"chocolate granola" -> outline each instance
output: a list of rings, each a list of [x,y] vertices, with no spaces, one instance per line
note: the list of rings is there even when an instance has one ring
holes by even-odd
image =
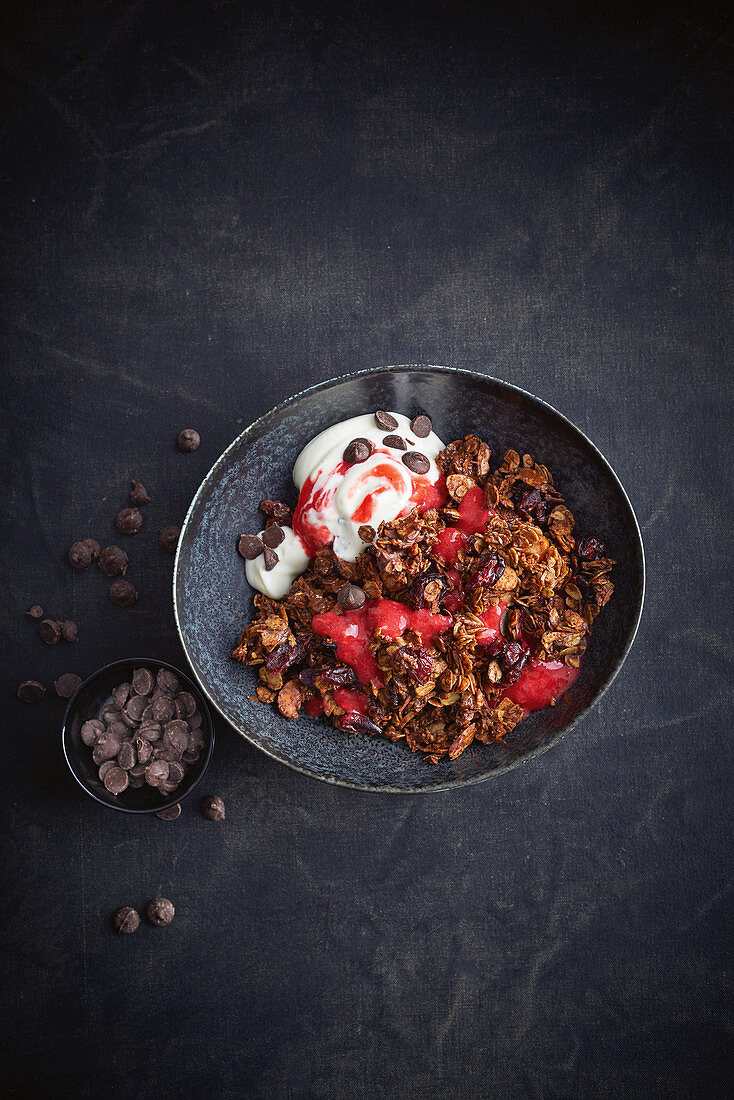
[[[527,712],[509,696],[530,661],[552,661],[577,670],[588,645],[594,620],[613,592],[610,571],[614,564],[595,535],[576,541],[574,520],[546,467],[510,449],[493,472],[489,445],[471,434],[446,446],[436,459],[446,484],[447,500],[441,508],[412,513],[359,534],[371,542],[353,563],[338,559],[330,547],[321,549],[282,600],[255,595],[255,616],[232,653],[239,662],[259,667],[258,698],[293,719],[305,708],[311,716],[322,712],[344,732],[380,734],[425,753],[430,761],[457,757],[474,742],[502,741]],[[332,612],[348,617],[364,614],[354,589],[364,594],[363,606],[393,608],[373,601],[396,601],[407,609],[434,617],[440,631],[427,640],[409,624],[398,637],[377,625],[367,643],[372,673],[367,683],[361,682],[321,624],[319,617]],[[478,531],[453,536],[468,502],[482,516]],[[499,624],[488,644],[488,621]],[[448,565],[447,543],[453,545]]]

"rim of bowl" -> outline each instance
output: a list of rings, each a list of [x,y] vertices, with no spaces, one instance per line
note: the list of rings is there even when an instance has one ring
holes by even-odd
[[[155,813],[175,805],[189,796],[198,785],[208,768],[213,752],[215,740],[215,732],[213,719],[207,696],[192,676],[166,661],[143,657],[131,657],[113,661],[95,671],[82,682],[70,698],[66,707],[61,727],[62,749],[67,765],[74,778],[85,793],[99,804],[117,811],[134,814],[146,814]],[[104,674],[118,666],[130,664],[138,664],[147,666],[156,665],[172,671],[183,678],[196,692],[202,711],[208,724],[209,734],[209,744],[198,774],[184,795],[169,799],[159,805],[147,809],[116,804],[100,797],[89,788],[77,772],[67,748],[67,729],[77,696],[90,684]]]
[[[552,405],[529,391],[495,376],[472,370],[428,363],[411,363],[369,368],[344,374],[313,384],[284,399],[250,423],[228,446],[207,472],[194,495],[183,522],[175,556],[172,584],[173,609],[178,635],[191,671],[201,691],[224,721],[255,748],[279,763],[307,776],[333,785],[380,794],[430,794],[486,782],[535,759],[557,744],[598,704],[620,672],[636,638],[644,607],[646,591],[646,561],[641,529],[629,496],[608,459],[582,429]],[[510,392],[519,393],[549,410],[581,437],[599,458],[619,490],[630,512],[639,546],[641,579],[639,605],[623,651],[612,670],[584,709],[550,740],[516,759],[485,774],[466,778],[458,778],[426,788],[403,788],[392,786],[370,786],[338,777],[322,775],[277,753],[254,740],[247,725],[243,723],[246,733],[234,725],[200,680],[186,643],[178,613],[177,592],[182,542],[193,512],[203,491],[220,467],[245,438],[266,420],[304,397],[357,378],[372,375],[434,371],[495,383]]]

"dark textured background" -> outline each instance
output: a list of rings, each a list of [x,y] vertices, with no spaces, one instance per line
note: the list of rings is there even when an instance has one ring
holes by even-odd
[[[112,1097],[640,1097],[726,1096],[734,1072],[732,950],[731,384],[733,34],[724,3],[596,8],[539,3],[343,5],[172,1],[69,3],[4,3],[1,18],[4,354],[5,538],[2,575],[5,627],[2,832],[3,888],[2,1088],[9,1096]],[[493,783],[420,799],[336,790],[279,767],[222,726],[208,785],[227,799],[227,823],[210,825],[190,806],[176,825],[115,815],[84,798],[64,771],[59,748],[60,701],[27,708],[12,698],[18,680],[92,669],[136,652],[180,661],[169,592],[171,561],[156,550],[157,528],[180,519],[209,464],[249,421],[301,386],[352,369],[415,360],[481,369],[532,390],[575,420],[609,456],[635,503],[649,550],[649,592],[641,633],[621,675],[595,712],[553,752]],[[151,489],[145,529],[129,546],[140,603],[128,612],[109,607],[100,573],[72,574],[63,555],[75,537],[109,539],[131,475]],[[166,894],[179,910],[171,928],[114,938],[109,913]],[[52,615],[80,620],[80,643],[45,649],[22,612],[38,600]],[[172,442],[184,425],[202,431],[201,450],[182,457]]]

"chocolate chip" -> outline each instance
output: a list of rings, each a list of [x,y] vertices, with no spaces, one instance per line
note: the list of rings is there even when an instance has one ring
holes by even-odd
[[[430,461],[425,455],[417,451],[409,451],[401,456],[402,461],[413,473],[420,474],[424,474],[430,470]]]
[[[345,583],[338,589],[337,600],[341,608],[348,611],[360,609],[365,604],[365,594],[363,590],[353,584]]]
[[[168,763],[160,759],[156,759],[147,765],[145,773],[145,780],[150,786],[157,787],[166,782],[168,775]]]
[[[273,549],[282,543],[285,537],[283,530],[277,524],[273,524],[263,532],[262,539],[263,544],[269,548]]]
[[[383,438],[383,445],[393,449],[396,449],[404,451],[407,449],[407,445],[404,439],[397,435],[388,435]]]
[[[103,780],[105,788],[112,794],[116,796],[123,792],[128,786],[129,782],[127,772],[119,766],[115,766],[108,771]]]
[[[196,430],[188,428],[181,431],[177,438],[177,444],[180,450],[185,453],[191,453],[199,448],[201,442],[199,433]]]
[[[163,742],[165,747],[170,749],[179,756],[187,749],[188,743],[188,727],[184,721],[176,719],[166,724],[163,733]]]
[[[22,682],[18,687],[17,695],[20,700],[26,703],[38,703],[42,698],[45,693],[45,688],[40,682],[31,680]]]
[[[132,678],[132,689],[140,696],[147,696],[152,692],[154,684],[153,676],[149,669],[144,667],[134,670]]]
[[[153,717],[156,722],[166,722],[172,719],[174,712],[173,700],[166,696],[161,696],[152,703],[153,713]]]
[[[98,765],[115,758],[120,750],[121,746],[121,739],[115,734],[111,732],[106,732],[98,738],[93,750],[93,760]]]
[[[122,715],[120,709],[113,706],[106,706],[102,711],[100,716],[103,721],[109,724],[114,721],[121,721]]]
[[[86,721],[82,726],[80,733],[81,739],[84,744],[89,747],[93,747],[96,743],[98,737],[104,733],[105,727],[101,721],[94,719]]]
[[[366,461],[371,455],[373,448],[371,441],[362,437],[357,437],[348,444],[343,453],[343,461],[349,464],[357,464]]]
[[[25,613],[28,618],[32,620],[38,620],[42,619],[44,614],[43,609],[40,605],[34,605]]]
[[[114,914],[113,921],[113,926],[116,933],[121,934],[129,934],[135,932],[138,928],[140,924],[140,917],[136,910],[130,907],[124,907]]]
[[[174,787],[178,786],[185,776],[185,767],[177,761],[169,762],[169,768],[168,783],[173,785]]]
[[[220,821],[225,819],[225,806],[223,801],[219,796],[209,795],[201,799],[200,804],[201,813],[210,821]]]
[[[280,501],[268,500],[267,499],[260,502],[259,508],[267,516],[274,519],[280,523],[288,522],[291,517],[291,510],[289,506]]]
[[[143,714],[149,704],[147,698],[142,695],[133,695],[128,701],[124,709],[124,714],[131,722],[136,724],[140,722]]]
[[[150,502],[151,498],[143,484],[134,479],[131,482],[131,489],[129,497],[131,504],[136,507],[142,506]]]
[[[264,562],[266,571],[269,571],[273,569],[279,560],[277,552],[268,546],[264,546],[263,551]]]
[[[124,770],[128,771],[137,763],[137,759],[135,749],[131,743],[126,741],[122,744],[119,752],[117,758],[118,765]]]
[[[131,607],[137,602],[139,597],[137,591],[130,581],[122,579],[117,579],[111,586],[109,592],[109,597],[112,602],[122,607]]]
[[[142,528],[143,519],[142,515],[137,508],[125,508],[120,511],[117,516],[115,522],[117,527],[120,532],[126,535],[134,535]]]
[[[150,901],[146,910],[146,915],[149,921],[155,926],[160,927],[170,924],[175,914],[175,909],[170,900],[162,897],[158,897]]]
[[[196,700],[189,692],[181,692],[176,699],[176,703],[181,705],[182,711],[180,717],[187,718],[195,713],[196,709]]]
[[[78,570],[84,570],[90,565],[93,559],[92,548],[87,541],[78,541],[73,543],[68,552],[68,560],[73,567]]]
[[[201,713],[197,708],[189,718],[188,716],[188,724],[191,729],[195,729],[199,728],[202,724],[203,718]]]
[[[100,781],[104,782],[105,777],[112,768],[116,766],[115,761],[112,759],[101,764],[98,770],[98,774]]]
[[[127,739],[130,734],[130,727],[122,721],[117,720],[109,723],[107,731],[119,738],[121,742]]]
[[[138,730],[138,735],[150,742],[155,742],[159,740],[162,735],[162,728],[159,723],[150,721],[143,721]]]
[[[254,535],[242,534],[238,542],[238,551],[241,556],[247,560],[253,560],[261,554],[263,549],[263,544],[261,540],[258,536]]]
[[[57,695],[61,698],[67,699],[71,697],[77,689],[81,683],[81,677],[75,674],[67,673],[58,678],[54,683]]]
[[[396,418],[383,410],[377,410],[375,413],[375,420],[378,427],[385,431],[393,431],[398,428],[398,422]]]
[[[124,683],[115,687],[112,691],[112,696],[115,706],[121,710],[123,708],[129,697],[132,689],[130,683]]]
[[[181,531],[180,527],[173,525],[169,525],[160,531],[158,541],[160,549],[171,554],[175,554],[177,547]]]
[[[176,804],[156,812],[156,816],[162,820],[167,821],[172,821],[177,820],[180,816],[182,811],[180,803],[176,803]]]
[[[181,691],[181,686],[176,674],[169,669],[160,668],[156,676],[156,683],[158,688],[163,692],[171,694],[176,694]]]
[[[370,543],[374,541],[376,534],[374,528],[370,525],[361,525],[358,529],[358,534],[361,540],[366,543]]]
[[[103,574],[110,577],[114,577],[124,575],[127,569],[129,562],[128,556],[123,549],[113,545],[102,550],[99,556],[98,567]]]
[[[411,422],[410,426],[413,433],[419,438],[424,438],[431,434],[432,428],[432,423],[429,417],[425,415],[417,415]]]
[[[59,623],[62,637],[66,642],[74,643],[78,641],[78,623],[68,620]]]
[[[84,540],[91,552],[93,561],[97,561],[101,551],[100,545],[98,541],[92,538]]]
[[[135,740],[134,747],[138,764],[143,765],[148,763],[152,754],[152,748],[150,742],[140,734]]]
[[[57,643],[61,636],[61,631],[57,622],[47,619],[39,623],[38,631],[42,641],[48,645],[53,645]]]

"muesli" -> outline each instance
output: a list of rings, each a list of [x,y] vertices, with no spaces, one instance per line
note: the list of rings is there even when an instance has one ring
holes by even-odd
[[[293,474],[301,495],[294,511],[279,501],[263,500],[266,527],[258,534],[242,535],[239,545],[255,595],[255,616],[232,653],[238,661],[259,667],[258,698],[288,718],[325,715],[339,730],[402,739],[434,763],[444,756],[455,759],[473,743],[502,740],[530,712],[555,704],[575,683],[596,616],[612,595],[612,562],[597,535],[576,536],[574,518],[555,487],[550,471],[530,456],[509,449],[493,470],[490,446],[472,434],[444,446],[424,414],[412,419],[380,410],[336,425],[312,440],[300,455]]]

